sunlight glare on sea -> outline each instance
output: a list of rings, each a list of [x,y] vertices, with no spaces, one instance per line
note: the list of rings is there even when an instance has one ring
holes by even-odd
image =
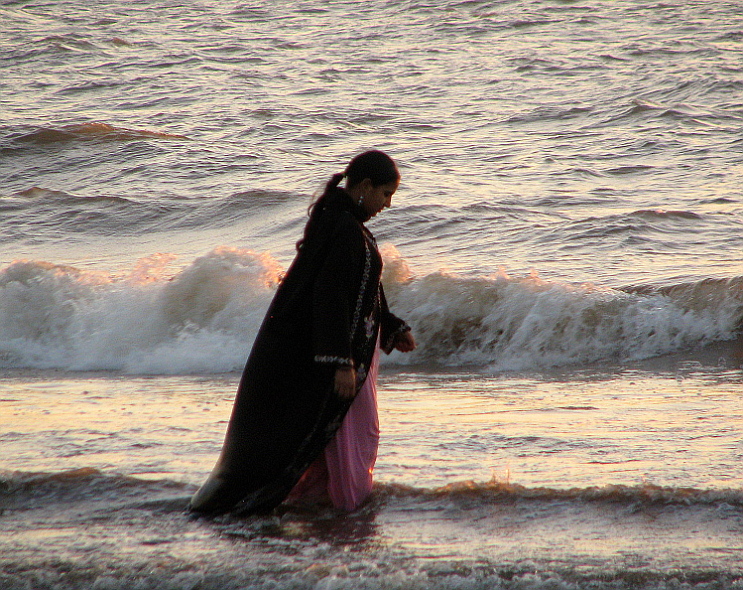
[[[743,305],[741,173],[743,13],[737,3],[719,1],[662,3],[590,1],[292,2],[178,4],[105,0],[91,4],[62,0],[51,3],[18,1],[0,5],[0,428],[0,584],[2,590],[244,589],[558,590],[739,590],[742,578],[741,384]],[[397,160],[403,179],[391,208],[368,223],[383,253],[385,291],[392,310],[410,324],[419,346],[414,353],[383,357],[379,387],[381,438],[372,500],[351,516],[321,509],[247,518],[189,519],[184,509],[218,458],[241,371],[280,278],[292,262],[312,198],[357,152],[382,148]]]

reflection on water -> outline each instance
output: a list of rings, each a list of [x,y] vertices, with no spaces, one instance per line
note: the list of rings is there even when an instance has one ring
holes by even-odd
[[[725,488],[741,484],[738,465],[741,428],[740,370],[706,365],[708,359],[729,358],[739,348],[716,348],[694,357],[679,355],[623,367],[526,374],[423,370],[411,371],[393,367],[383,368],[380,383],[380,417],[382,436],[375,477],[382,482],[428,487],[444,486],[454,481],[504,481],[529,487],[571,488],[617,484]],[[198,485],[211,469],[221,447],[239,375],[209,376],[148,377],[38,372],[6,371],[0,383],[1,434],[5,451],[2,469],[52,472],[88,467],[150,479],[169,478]]]

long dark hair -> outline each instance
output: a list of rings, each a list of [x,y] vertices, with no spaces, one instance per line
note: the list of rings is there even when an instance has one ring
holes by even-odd
[[[396,164],[390,156],[380,150],[370,150],[355,156],[349,163],[344,173],[334,174],[327,183],[323,192],[320,196],[310,207],[308,212],[309,218],[303,237],[297,244],[298,250],[314,228],[317,219],[322,211],[336,199],[340,197],[339,184],[346,177],[346,188],[350,189],[364,180],[368,178],[375,187],[399,180],[400,174]]]

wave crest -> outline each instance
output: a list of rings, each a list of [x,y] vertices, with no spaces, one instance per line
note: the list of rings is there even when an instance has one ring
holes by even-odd
[[[112,277],[107,274],[39,261],[17,261],[0,271],[0,367],[60,368],[71,370],[117,370],[135,373],[174,374],[235,371],[241,368],[284,270],[270,254],[221,246],[180,269],[173,270],[174,255],[156,254],[141,260],[127,276]],[[383,279],[392,310],[412,326],[419,348],[411,354],[393,353],[386,363],[487,367],[493,370],[527,370],[605,362],[621,362],[645,359],[736,338],[743,323],[743,277],[660,287],[644,286],[611,289],[542,280],[539,276],[511,277],[504,272],[488,277],[466,277],[439,271],[417,278],[401,255],[392,246],[384,246],[385,267]]]
[[[72,370],[119,370],[136,373],[174,374],[196,372],[220,372],[236,370],[242,366],[282,271],[278,263],[269,255],[236,248],[221,247],[195,260],[187,267],[174,273],[167,268],[174,257],[162,254],[141,260],[129,276],[114,278],[98,273],[36,261],[17,261],[0,272],[0,367],[60,368]]]
[[[420,488],[391,483],[377,485],[377,492],[381,501],[388,501],[392,498],[404,499],[408,498],[422,500],[449,500],[461,503],[476,501],[486,505],[495,502],[505,502],[524,500],[545,502],[564,501],[582,503],[603,503],[627,505],[640,504],[644,506],[662,505],[667,506],[717,505],[722,504],[737,507],[743,507],[743,491],[735,489],[706,489],[659,486],[647,483],[635,486],[611,485],[564,489],[548,488],[533,488],[511,483],[494,481],[488,482],[456,481],[437,488]]]
[[[693,285],[643,291],[639,289],[620,290],[601,288],[588,284],[578,286],[542,280],[536,275],[513,279],[503,272],[491,277],[470,278],[438,272],[408,282],[404,288],[397,287],[390,298],[395,310],[413,326],[419,346],[414,353],[404,356],[395,353],[395,361],[401,363],[434,362],[450,365],[488,365],[497,370],[520,370],[610,361],[621,362],[645,359],[701,345],[735,338],[743,322],[743,278],[721,281],[703,281]]]
[[[146,139],[187,140],[186,136],[182,135],[144,129],[133,129],[115,126],[107,123],[99,122],[87,122],[54,127],[45,127],[21,133],[15,137],[15,142],[22,144],[47,145],[84,140],[113,141],[128,141]]]

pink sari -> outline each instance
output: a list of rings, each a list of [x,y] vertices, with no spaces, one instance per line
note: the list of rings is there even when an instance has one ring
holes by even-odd
[[[307,501],[317,501],[329,498],[335,508],[351,511],[359,507],[369,495],[372,489],[373,469],[376,461],[379,437],[379,424],[377,406],[376,380],[378,375],[379,351],[377,346],[366,380],[353,402],[333,440],[327,446],[324,452],[304,473],[287,498],[290,503],[301,503]]]

